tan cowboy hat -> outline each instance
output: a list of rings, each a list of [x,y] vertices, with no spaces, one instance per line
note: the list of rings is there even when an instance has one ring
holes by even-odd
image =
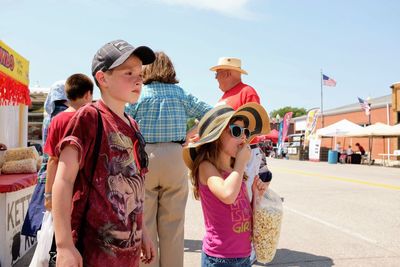
[[[246,71],[241,68],[241,61],[239,58],[227,57],[220,57],[218,61],[218,65],[215,66],[210,68],[211,71],[216,71],[220,69],[227,69],[234,70],[238,71],[243,74],[248,74]]]
[[[270,127],[269,118],[267,112],[260,104],[254,103],[247,103],[235,111],[233,108],[227,105],[220,105],[207,112],[200,121],[198,125],[199,141],[189,145],[183,149],[183,158],[185,163],[189,169],[192,169],[194,161],[197,155],[197,149],[202,145],[213,142],[218,139],[233,117],[242,119],[244,123],[244,126],[250,130],[250,135],[249,140],[258,135],[262,134],[266,134],[270,132]]]

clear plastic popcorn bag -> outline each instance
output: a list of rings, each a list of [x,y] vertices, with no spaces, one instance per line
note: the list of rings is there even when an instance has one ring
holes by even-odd
[[[283,213],[282,201],[279,195],[278,195],[269,188],[263,197],[256,197],[255,200],[253,212],[253,244],[255,249],[257,261],[261,263],[267,263],[272,261],[275,255],[279,239]]]

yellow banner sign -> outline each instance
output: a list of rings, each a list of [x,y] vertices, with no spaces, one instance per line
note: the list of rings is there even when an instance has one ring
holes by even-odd
[[[15,80],[27,86],[29,85],[29,61],[20,55],[0,40],[0,71],[7,75],[11,77]]]

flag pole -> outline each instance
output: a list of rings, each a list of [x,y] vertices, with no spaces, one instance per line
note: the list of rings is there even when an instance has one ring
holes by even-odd
[[[371,124],[371,111],[372,113],[371,107],[371,103],[369,103],[369,98],[368,96],[367,100],[369,108],[368,121],[369,127]],[[371,140],[371,136],[369,136],[369,151],[370,149],[369,153],[370,151],[369,155],[369,159],[370,165],[371,165],[372,147]]]
[[[322,127],[320,128],[324,128],[324,121],[323,106],[323,73],[321,68],[320,78],[321,80],[321,111]]]

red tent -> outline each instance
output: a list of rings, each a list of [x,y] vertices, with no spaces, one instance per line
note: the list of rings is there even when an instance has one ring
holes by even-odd
[[[258,142],[262,142],[267,140],[271,140],[273,143],[277,143],[279,138],[279,132],[275,129],[274,129],[270,131],[271,132],[265,135],[261,135],[256,137]],[[288,139],[287,136],[285,141],[289,140]]]

